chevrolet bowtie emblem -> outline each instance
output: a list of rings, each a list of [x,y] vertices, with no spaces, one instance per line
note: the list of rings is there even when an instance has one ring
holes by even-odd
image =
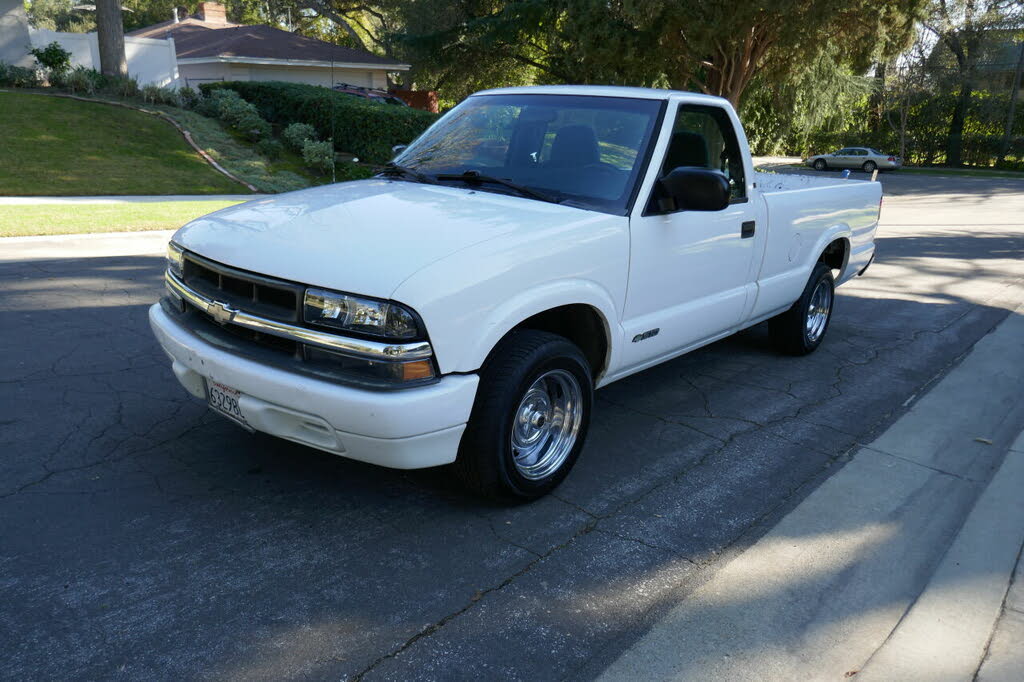
[[[225,303],[217,301],[213,301],[207,305],[207,313],[211,315],[218,323],[223,324],[231,322],[237,310],[232,308]]]

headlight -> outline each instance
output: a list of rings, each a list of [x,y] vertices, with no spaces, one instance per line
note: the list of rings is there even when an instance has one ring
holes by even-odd
[[[171,273],[180,279],[183,277],[183,249],[172,242],[168,242],[166,254],[168,269]]]
[[[402,340],[411,339],[424,335],[414,313],[397,303],[369,299],[331,291],[316,289],[307,289],[304,298],[304,319],[307,323],[391,339]]]

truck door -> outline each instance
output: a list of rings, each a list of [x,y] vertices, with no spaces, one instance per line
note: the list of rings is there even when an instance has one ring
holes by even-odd
[[[764,202],[748,197],[745,157],[729,114],[723,107],[681,104],[677,108],[667,148],[659,172],[661,176],[679,166],[700,167],[721,170],[729,177],[733,199],[726,209],[715,212],[674,210],[659,203],[656,191],[651,197],[638,197],[638,202],[646,202],[641,216],[634,215],[630,227],[630,267],[623,321],[626,337],[623,352],[623,369],[649,363],[730,332],[741,323],[749,296],[755,296],[754,256],[762,254],[766,224]]]

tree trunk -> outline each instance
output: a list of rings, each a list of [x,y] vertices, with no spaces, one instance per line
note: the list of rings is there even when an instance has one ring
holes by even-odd
[[[946,166],[962,166],[962,153],[963,133],[973,90],[972,85],[969,79],[965,79],[962,83],[950,125],[947,141],[946,160]]]
[[[876,66],[874,81],[874,89],[870,96],[869,118],[869,123],[871,131],[876,133],[881,129],[882,119],[884,111],[886,78],[887,66],[886,62],[879,62]]]
[[[1024,71],[1024,42],[1022,42],[1020,48],[1018,60],[1012,86],[1008,111],[1004,132],[997,160],[997,165],[1003,162],[1009,149],[1015,115],[1016,104],[1020,89],[1022,71]]]
[[[124,44],[124,36],[120,0],[96,0],[96,14],[98,42],[101,71],[104,75],[124,77],[128,76]]]

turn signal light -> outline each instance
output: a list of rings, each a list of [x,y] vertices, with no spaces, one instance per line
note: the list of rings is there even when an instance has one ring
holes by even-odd
[[[433,370],[431,362],[427,360],[416,361],[401,363],[402,377],[403,381],[409,381],[433,378]]]

